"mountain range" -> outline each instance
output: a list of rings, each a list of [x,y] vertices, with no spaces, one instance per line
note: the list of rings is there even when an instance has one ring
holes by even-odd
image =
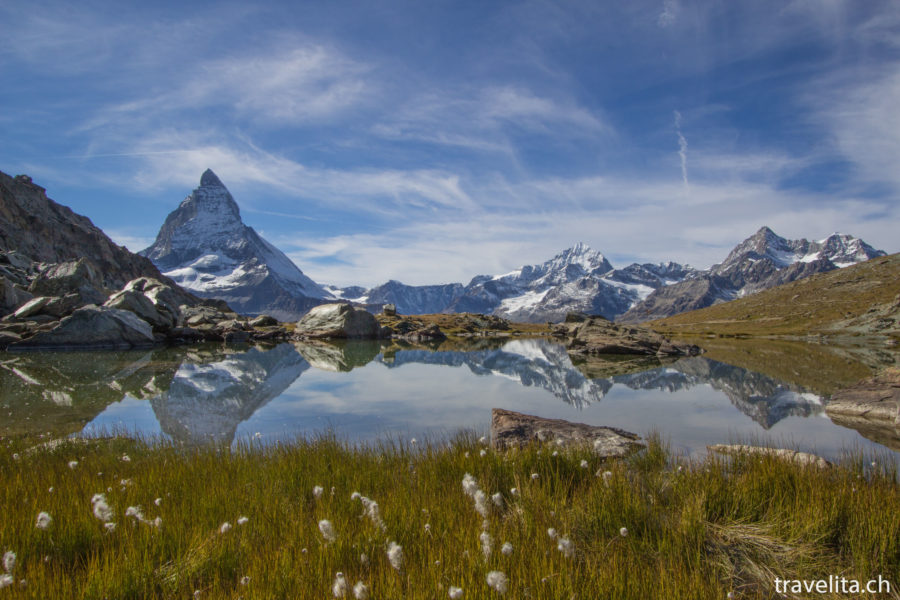
[[[520,322],[562,321],[568,312],[580,312],[628,322],[638,322],[663,317],[733,299],[791,281],[884,255],[856,237],[836,233],[820,241],[786,240],[764,226],[733,249],[723,262],[703,271],[674,262],[613,267],[603,254],[580,242],[543,263],[523,266],[507,274],[475,276],[468,284],[459,283],[413,286],[392,280],[372,288],[320,285],[311,280],[285,255],[242,222],[238,205],[226,187],[210,169],[202,174],[200,185],[166,219],[153,245],[140,252],[177,283],[198,296],[224,300],[238,312],[254,314],[266,313],[282,320],[295,320],[315,305],[331,301],[351,301],[375,311],[390,303],[402,314],[474,312],[494,315]]]

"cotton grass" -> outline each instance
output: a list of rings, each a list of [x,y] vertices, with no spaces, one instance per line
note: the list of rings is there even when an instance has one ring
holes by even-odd
[[[328,542],[334,542],[337,538],[337,536],[332,522],[326,519],[324,519],[319,521],[318,526],[320,532],[324,539]]]
[[[38,515],[36,519],[35,527],[42,530],[45,530],[49,528],[53,520],[51,516],[45,511],[41,511]]]
[[[388,546],[387,552],[387,556],[390,564],[395,570],[400,571],[403,563],[403,554],[402,547],[394,541],[391,541]]]
[[[500,571],[492,571],[487,574],[486,580],[487,585],[499,594],[505,594],[508,589],[508,580],[505,574]]]

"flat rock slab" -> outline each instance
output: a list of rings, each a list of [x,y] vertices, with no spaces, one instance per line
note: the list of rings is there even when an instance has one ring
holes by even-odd
[[[826,468],[832,466],[832,463],[821,457],[810,453],[801,452],[788,449],[773,448],[736,444],[719,444],[715,445],[708,445],[707,450],[711,452],[734,455],[743,454],[766,456],[771,456],[799,464],[814,466],[820,468]]]
[[[897,423],[900,406],[900,368],[891,367],[884,370],[873,377],[859,382],[832,395],[826,406],[826,413],[830,416],[852,417],[856,420],[867,419]]]
[[[492,408],[491,433],[493,447],[500,450],[514,446],[522,446],[534,442],[550,442],[567,446],[589,444],[599,457],[623,457],[644,446],[637,434],[614,428],[577,423],[564,420],[543,418],[498,408]]]

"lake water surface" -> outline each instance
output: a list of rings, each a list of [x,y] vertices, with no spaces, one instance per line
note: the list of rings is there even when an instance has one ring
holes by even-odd
[[[655,430],[678,452],[699,454],[707,444],[735,441],[779,444],[836,457],[844,450],[887,450],[851,429],[835,425],[824,413],[824,398],[806,387],[700,356],[671,361],[617,362],[575,366],[563,347],[545,339],[484,340],[465,346],[445,344],[436,349],[369,342],[301,344],[287,343],[265,348],[212,345],[125,352],[78,352],[0,353],[0,434],[39,433],[92,435],[115,431],[161,436],[185,443],[232,443],[238,440],[285,441],[329,431],[348,441],[370,441],[383,437],[447,438],[462,429],[489,434],[491,408],[497,407],[535,415],[620,428],[644,435]]]

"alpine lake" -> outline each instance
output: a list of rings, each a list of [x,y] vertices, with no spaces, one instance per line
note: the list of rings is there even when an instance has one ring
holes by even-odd
[[[128,351],[71,351],[0,353],[0,435],[49,438],[122,434],[189,444],[287,443],[300,437],[331,435],[349,443],[372,443],[383,439],[441,442],[462,430],[489,436],[491,408],[501,408],[538,416],[620,428],[642,435],[658,434],[676,454],[702,456],[709,444],[748,443],[787,447],[837,459],[849,451],[900,459],[900,430],[833,421],[825,412],[828,395],[871,374],[876,366],[897,363],[897,352],[866,347],[767,341],[706,340],[704,355],[665,361],[610,356],[576,364],[562,346],[547,338],[496,338],[484,337],[421,346],[395,342],[287,343],[265,346],[211,344]]]

